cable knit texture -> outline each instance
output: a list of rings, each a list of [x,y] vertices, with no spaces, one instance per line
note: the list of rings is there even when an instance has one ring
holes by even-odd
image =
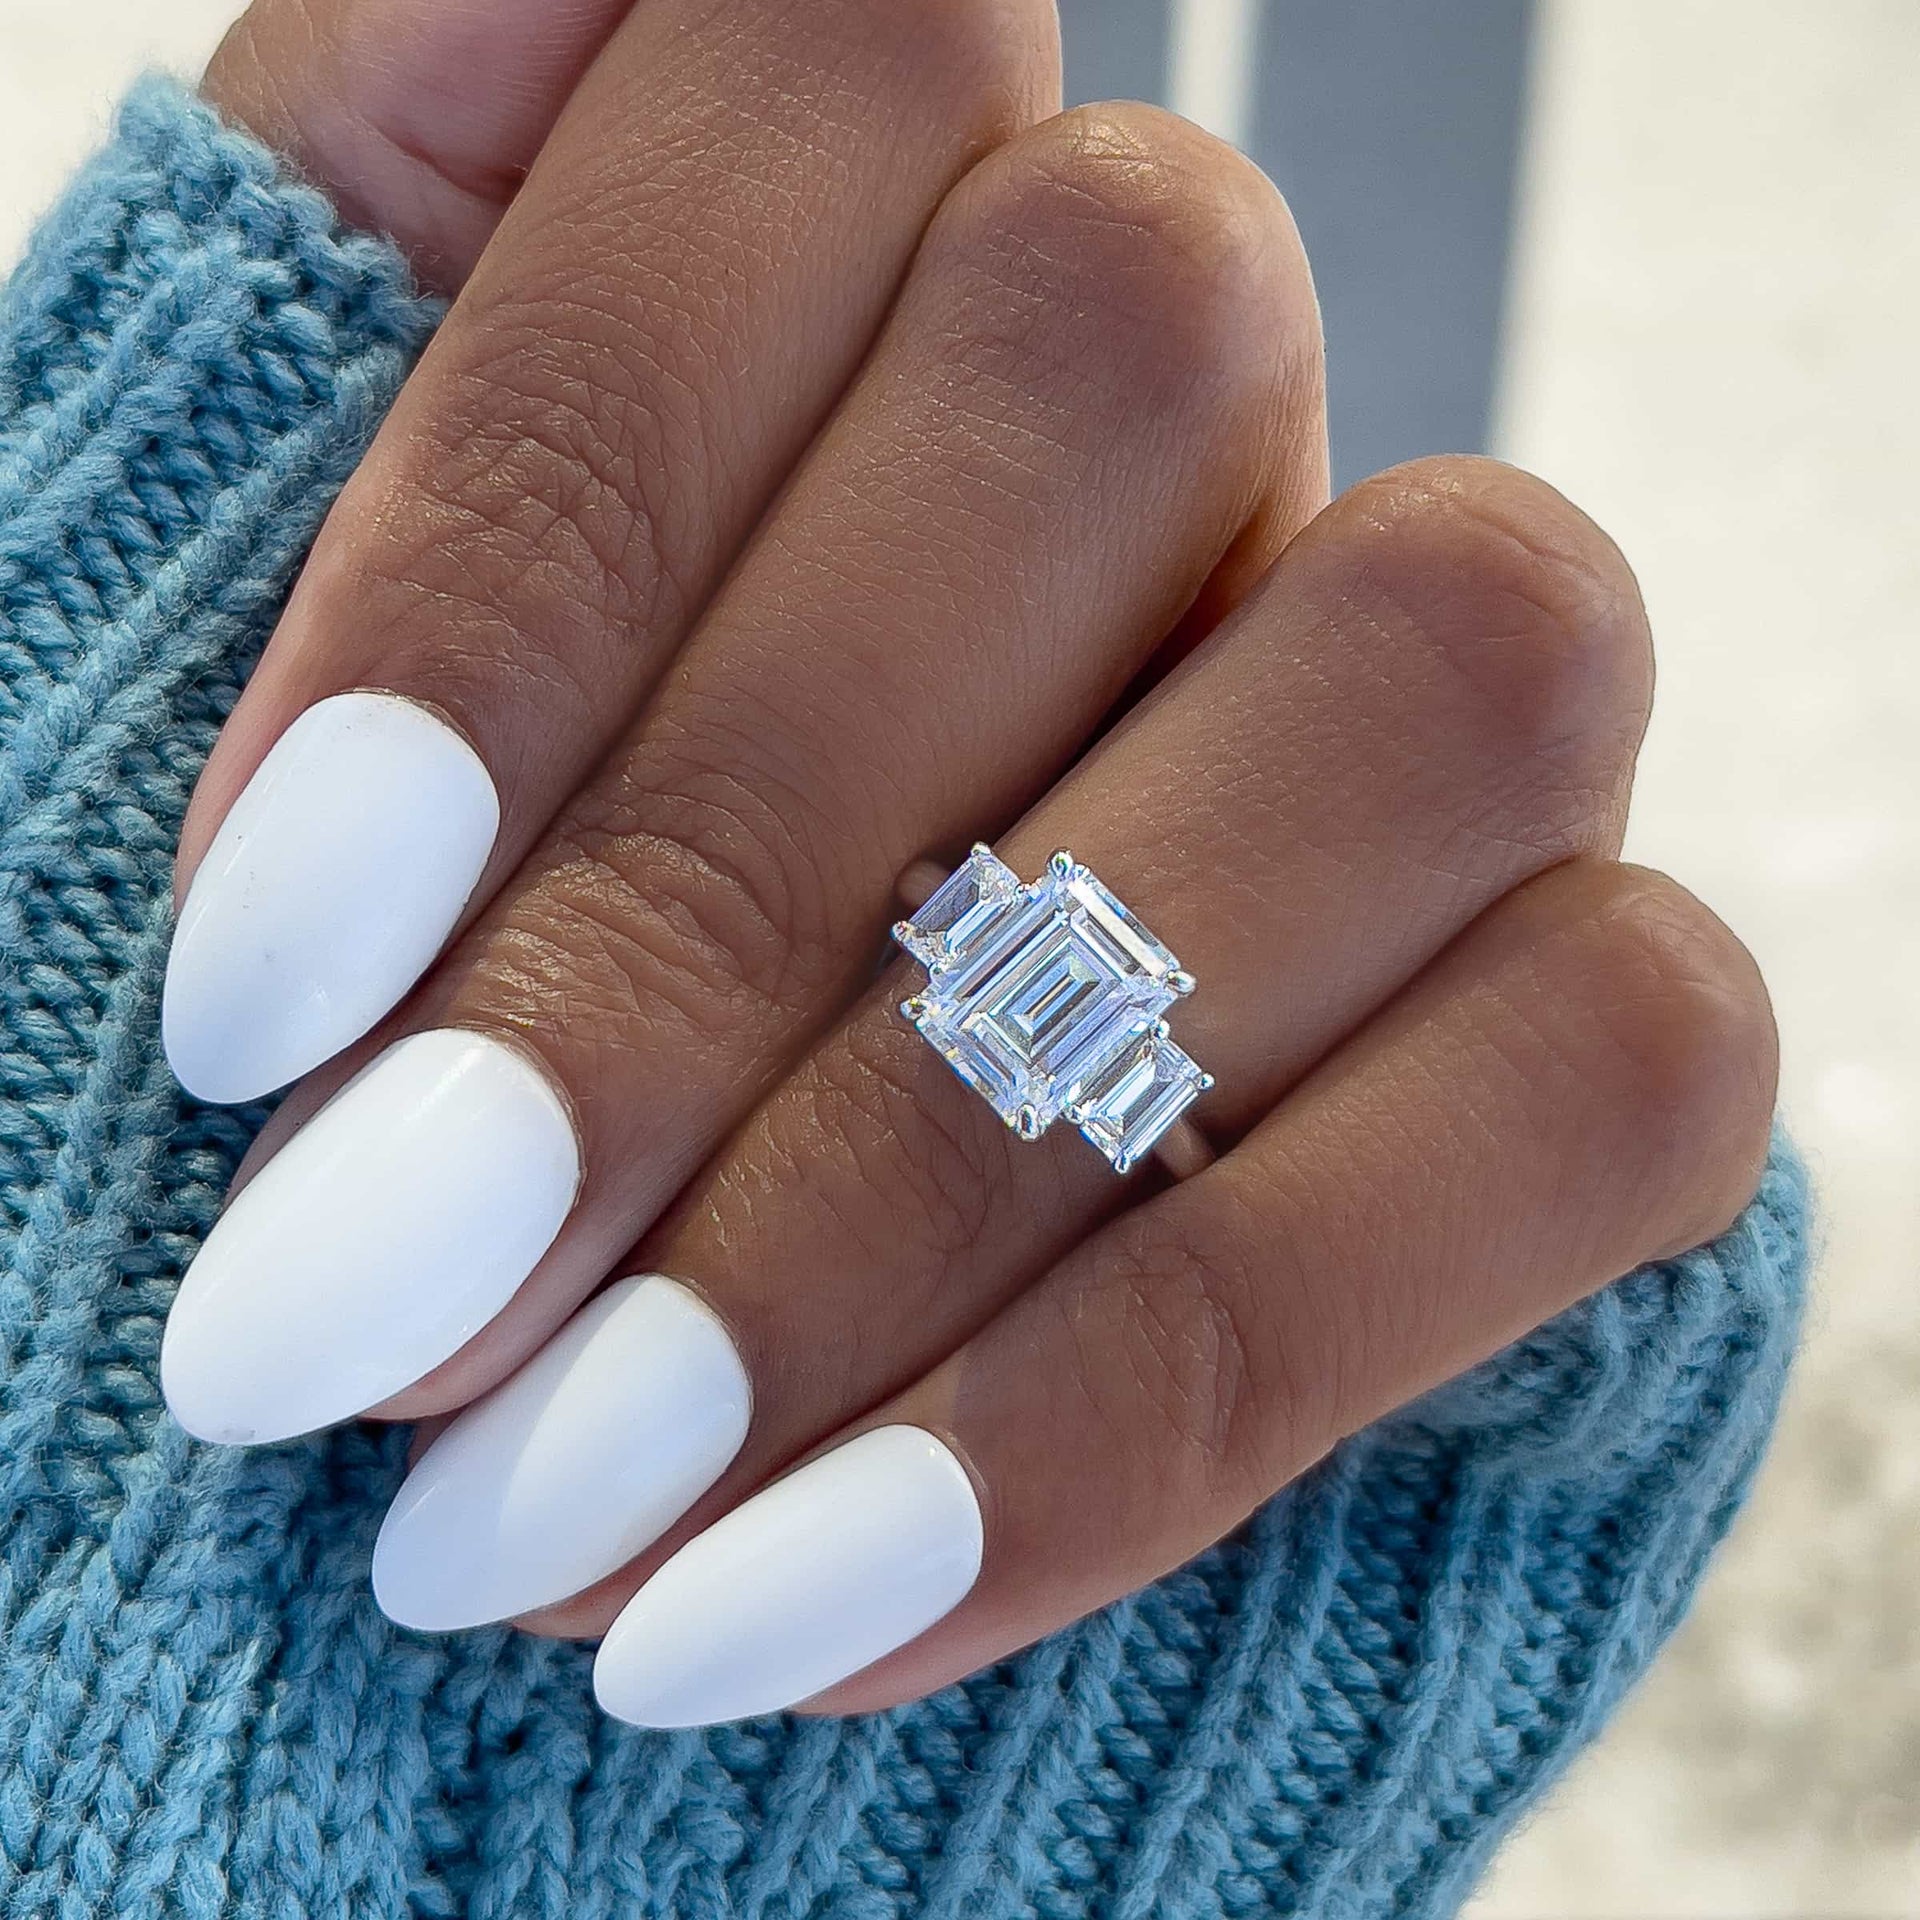
[[[0,1421],[0,1912],[14,1920],[117,1916],[802,1917],[1436,1916],[1455,1908],[1501,1836],[1599,1726],[1675,1624],[1751,1477],[1783,1387],[1805,1266],[1804,1181],[1779,1144],[1757,1201],[1718,1245],[1632,1275],[1469,1376],[1355,1439],[1200,1562],[1006,1665],[894,1715],[657,1736],[609,1725],[590,1706],[587,1654],[494,1630],[429,1641],[386,1625],[367,1596],[368,1555],[404,1438],[367,1429],[250,1453],[198,1447],[167,1420],[155,1386],[161,1318],[260,1114],[208,1111],[176,1092],[155,1040],[173,842],[192,781],[330,498],[359,455],[436,318],[386,244],[340,231],[322,200],[168,84],[149,83],[39,237],[0,313]]]

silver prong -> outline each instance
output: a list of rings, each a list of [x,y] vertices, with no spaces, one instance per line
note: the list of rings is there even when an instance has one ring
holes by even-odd
[[[1135,1163],[1133,1156],[1124,1152],[1114,1157],[1112,1162],[1116,1174],[1125,1175],[1132,1171]]]
[[[1194,976],[1183,969],[1177,969],[1167,977],[1167,985],[1178,995],[1183,997],[1193,992],[1197,984]]]
[[[1048,865],[1053,874],[1060,879],[1065,879],[1071,876],[1075,863],[1071,852],[1063,848],[1055,851],[1050,855]]]
[[[898,944],[904,945],[912,929],[910,920],[902,919],[895,922],[890,929],[891,938]]]
[[[916,1023],[926,1011],[926,1001],[921,995],[910,996],[899,1003],[899,1011],[904,1018]]]
[[[1023,1105],[1018,1111],[1012,1123],[1013,1128],[1023,1141],[1035,1141],[1040,1137],[1042,1130],[1037,1109],[1030,1105]]]
[[[1171,1036],[1170,1026],[1166,1019],[1161,1018],[1154,1021],[1149,1030],[1151,1037],[1163,1041],[1170,1040]]]
[[[1203,1072],[1198,1082],[1198,1090],[1203,1093],[1215,1085],[1215,1077],[1210,1073]]]
[[[974,858],[992,858],[992,850],[988,843],[981,841],[975,841],[970,848],[970,856]]]
[[[1062,1117],[1075,1126],[1081,1125],[1087,1117],[1088,1109],[1080,1102],[1067,1102],[1061,1109]]]

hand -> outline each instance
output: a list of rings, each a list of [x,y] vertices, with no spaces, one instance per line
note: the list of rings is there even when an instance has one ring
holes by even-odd
[[[1191,127],[1138,106],[1058,115],[1050,9],[1031,0],[666,0],[534,10],[411,0],[259,0],[208,85],[460,289],[448,319],[339,506],[202,781],[181,847],[185,904],[167,989],[168,1050],[190,1088],[245,1099],[302,1073],[179,1296],[163,1364],[175,1412],[207,1438],[267,1441],[365,1412],[439,1422],[383,1533],[374,1578],[397,1619],[434,1628],[518,1615],[551,1632],[608,1634],[596,1678],[611,1711],[652,1724],[899,1702],[967,1672],[1180,1564],[1349,1434],[1635,1265],[1712,1236],[1752,1193],[1765,1151],[1776,1059],[1765,992],[1734,937],[1673,881],[1616,862],[1652,675],[1633,576],[1606,538],[1543,483],[1483,460],[1431,460],[1378,477],[1328,507],[1317,313],[1285,206],[1248,163]],[[982,838],[1025,879],[1068,846],[1173,947],[1200,983],[1173,1028],[1218,1082],[1192,1111],[1221,1157],[1188,1179],[1115,1174],[1067,1122],[1020,1141],[900,1016],[921,970],[872,971],[903,871]]]

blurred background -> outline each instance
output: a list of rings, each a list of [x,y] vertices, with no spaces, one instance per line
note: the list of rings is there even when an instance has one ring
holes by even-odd
[[[1920,530],[1913,503],[1920,464],[1920,2],[1902,0],[1072,0],[1064,8],[1071,95],[1159,97],[1245,146],[1285,189],[1306,236],[1326,312],[1336,472],[1343,482],[1411,453],[1485,447],[1543,473],[1608,526],[1639,570],[1659,638],[1661,687],[1627,851],[1682,877],[1743,934],[1768,973],[1784,1032],[1786,1109],[1824,1190],[1825,1244],[1810,1344],[1760,1490],[1686,1628],[1632,1707],[1512,1847],[1473,1909],[1473,1920],[1911,1920],[1920,1914],[1920,647]],[[112,99],[143,65],[195,74],[240,0],[0,0],[0,264],[104,127]]]

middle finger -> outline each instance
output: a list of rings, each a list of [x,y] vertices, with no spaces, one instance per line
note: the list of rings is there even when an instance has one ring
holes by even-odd
[[[1609,542],[1547,487],[1488,463],[1441,461],[1383,476],[1326,511],[1199,654],[1011,833],[1001,851],[1023,877],[1067,844],[1177,949],[1201,986],[1173,1015],[1174,1036],[1219,1077],[1197,1114],[1226,1145],[1507,889],[1562,858],[1616,848],[1649,686],[1647,637],[1631,579]],[[653,1444],[623,1444],[629,1421],[716,1433],[714,1455],[739,1442],[739,1426],[703,1430],[711,1400],[681,1364],[733,1348],[752,1391],[753,1423],[734,1465],[668,1540],[544,1624],[596,1632],[656,1556],[817,1441],[942,1359],[1132,1194],[1064,1121],[1037,1145],[1019,1143],[897,1015],[901,969],[775,1089],[633,1263],[673,1277],[707,1305],[689,1340],[646,1336],[674,1282],[650,1281],[601,1328],[575,1328],[429,1450],[397,1504],[375,1569],[384,1605],[415,1624],[450,1625],[550,1597],[659,1527],[664,1502],[643,1500]],[[550,1461],[570,1497],[535,1514],[513,1495],[526,1445]]]

